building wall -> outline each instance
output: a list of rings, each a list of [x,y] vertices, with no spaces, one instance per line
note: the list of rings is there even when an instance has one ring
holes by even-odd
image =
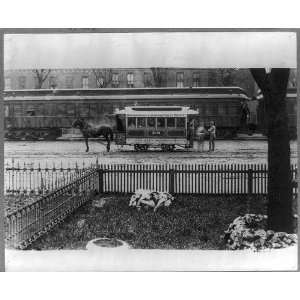
[[[78,89],[83,88],[82,83],[82,79],[84,76],[88,78],[88,88],[98,88],[95,73],[105,75],[107,83],[104,87],[111,88],[115,87],[112,83],[112,73],[118,74],[119,80],[118,88],[127,88],[127,73],[133,73],[133,88],[154,87],[158,86],[153,75],[152,69],[148,68],[137,68],[127,69],[122,68],[118,69],[52,69],[41,87],[44,89],[50,89],[54,79],[56,83],[55,87],[60,89],[73,88]],[[159,68],[163,79],[160,86],[167,87],[177,87],[178,73],[183,73],[183,87],[190,87],[195,86],[195,74],[200,75],[196,86],[227,86],[222,79],[224,69],[207,69],[185,68]],[[33,89],[37,88],[37,79],[34,70],[22,69],[24,70],[5,70],[5,75],[6,89],[23,89],[19,82],[22,82],[22,77],[25,77],[25,89]],[[248,69],[232,70],[230,74],[232,76],[230,85],[240,86],[248,92],[249,96],[253,95],[255,88],[254,81]],[[148,84],[145,84],[145,73],[148,78]],[[72,81],[72,87],[66,83]]]

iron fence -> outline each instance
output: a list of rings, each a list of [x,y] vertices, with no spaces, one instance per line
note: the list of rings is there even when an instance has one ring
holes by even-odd
[[[4,178],[5,193],[15,195],[20,194],[43,195],[64,186],[69,183],[82,176],[91,166],[86,167],[84,163],[80,166],[76,165],[72,167],[68,166],[64,167],[62,161],[59,166],[56,165],[48,166],[47,163],[42,167],[40,163],[36,165],[16,162],[12,160],[11,164],[6,163],[5,167]]]
[[[43,195],[35,202],[17,210],[11,213],[6,214],[5,219],[5,235],[6,247],[10,248],[10,247],[23,249],[25,248],[42,235],[46,233],[63,220],[75,210],[90,199],[99,188],[98,171],[95,169],[90,169],[74,180],[67,183],[66,185],[55,190],[46,195]]]

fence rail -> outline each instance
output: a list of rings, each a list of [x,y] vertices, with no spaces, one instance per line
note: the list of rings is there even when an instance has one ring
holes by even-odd
[[[92,169],[83,174],[78,178],[59,188],[46,195],[41,196],[37,201],[13,212],[6,215],[5,218],[5,239],[7,247],[20,248],[22,249],[27,247],[40,236],[46,233],[54,227],[54,226],[62,221],[76,209],[89,200],[95,191],[99,190],[98,170]]]

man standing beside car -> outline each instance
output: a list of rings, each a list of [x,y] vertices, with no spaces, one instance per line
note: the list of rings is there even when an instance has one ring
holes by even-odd
[[[215,149],[216,132],[216,127],[214,121],[211,121],[210,124],[210,126],[208,130],[209,134],[209,151],[214,151]]]

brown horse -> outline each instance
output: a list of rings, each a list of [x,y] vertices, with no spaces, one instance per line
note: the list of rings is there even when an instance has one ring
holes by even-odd
[[[77,119],[72,123],[72,127],[80,129],[85,140],[86,146],[86,152],[88,152],[89,151],[88,138],[94,138],[103,136],[107,142],[107,146],[106,148],[108,153],[110,150],[110,144],[113,139],[113,130],[111,126],[105,124],[99,125],[94,125],[90,124],[80,117],[79,119]]]

